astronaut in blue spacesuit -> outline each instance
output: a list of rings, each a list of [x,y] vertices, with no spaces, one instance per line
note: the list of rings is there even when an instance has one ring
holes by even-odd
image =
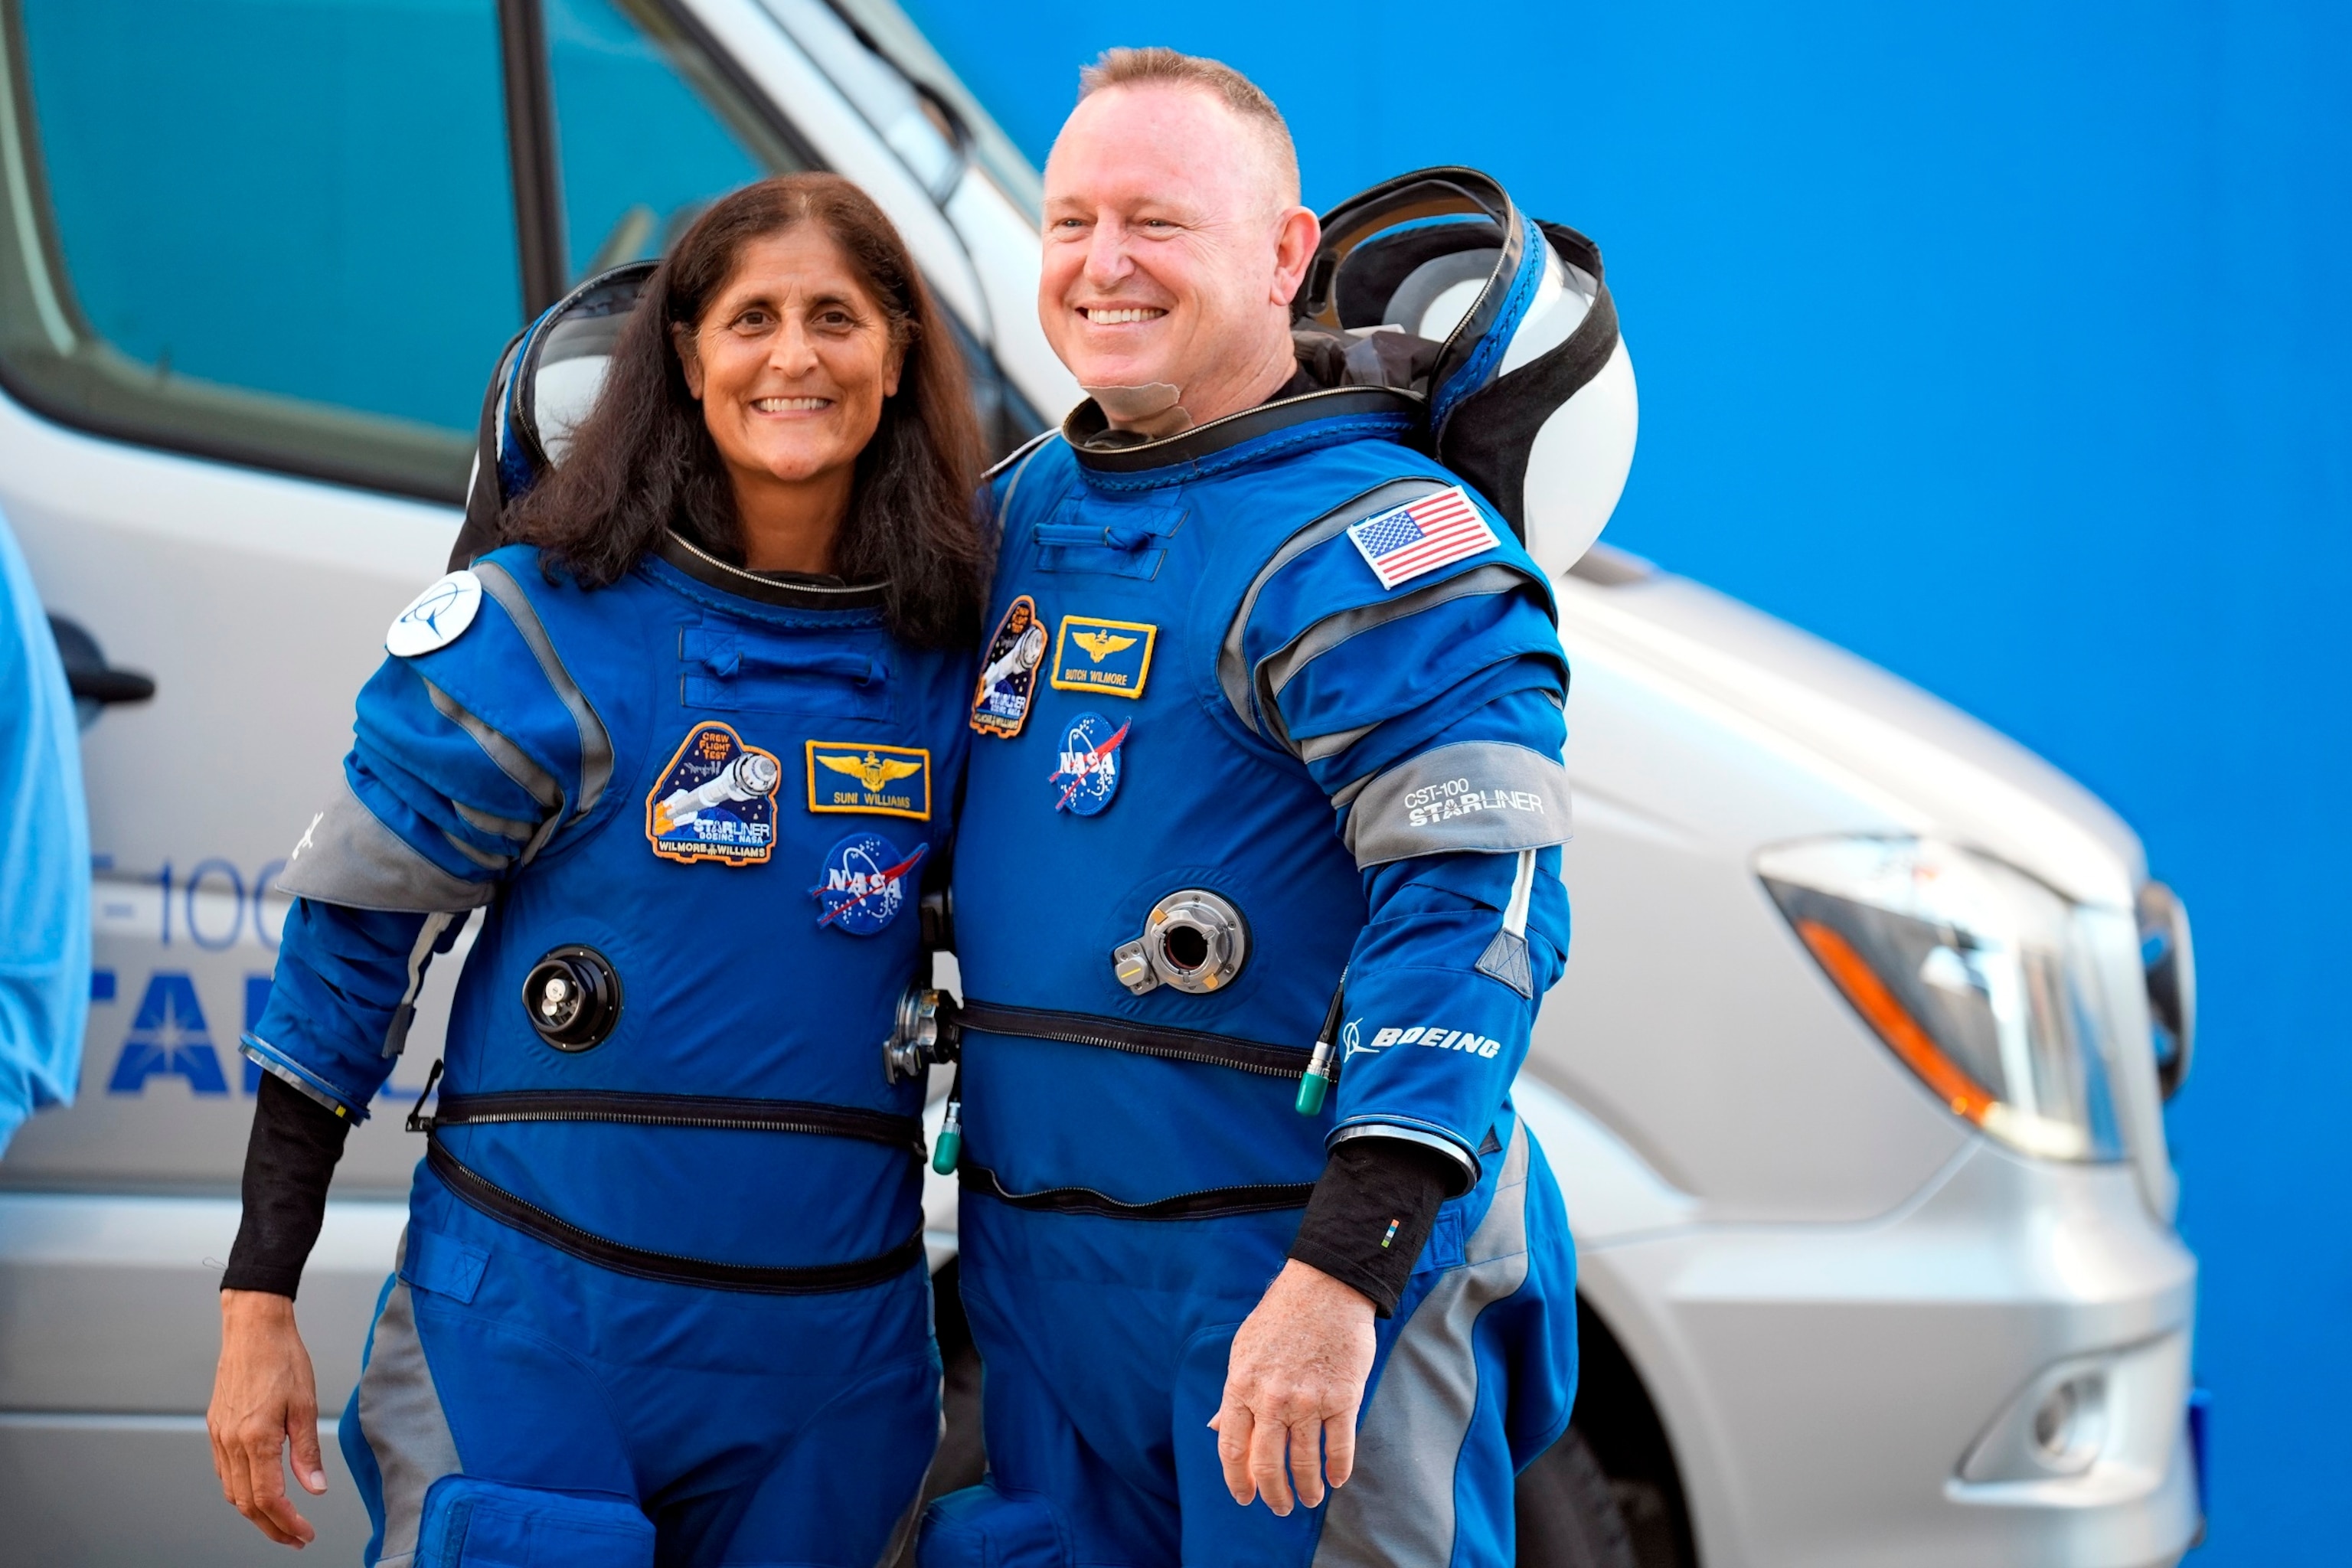
[[[648,281],[643,267],[591,282],[543,317],[509,351],[479,481],[529,491],[511,518],[523,538],[430,586],[392,625],[387,658],[361,693],[344,788],[304,832],[281,885],[296,894],[268,1008],[243,1043],[265,1077],[247,1167],[245,1219],[224,1280],[225,1344],[210,1422],[225,1490],[275,1541],[312,1538],[277,1481],[289,1437],[298,1479],[322,1490],[309,1365],[290,1314],[335,1156],[401,1052],[425,967],[478,909],[488,911],[460,978],[405,1236],[341,1433],[375,1528],[366,1561],[384,1564],[872,1564],[913,1500],[938,1435],[938,1380],[919,1215],[920,1088],[889,1079],[875,1049],[918,963],[920,879],[944,855],[961,766],[985,552],[969,506],[977,441],[961,369],[907,252],[878,210],[845,180],[805,174],[754,184],[711,205]],[[555,417],[565,345],[612,354],[602,397],[576,429]]]
[[[1558,251],[1490,184],[1465,170],[1372,204],[1336,250],[1299,201],[1296,155],[1272,103],[1229,68],[1162,50],[1116,51],[1095,68],[1046,166],[1042,321],[1091,399],[991,479],[1002,536],[952,895],[962,980],[961,1286],[983,1363],[988,1482],[935,1503],[922,1529],[925,1567],[1512,1563],[1513,1475],[1564,1432],[1576,1382],[1572,1253],[1558,1189],[1507,1093],[1570,939],[1559,848],[1570,831],[1562,707],[1568,679],[1549,587],[1492,495],[1513,489],[1507,464],[1483,495],[1437,459],[1449,417],[1507,381],[1518,331],[1561,286]],[[1522,351],[1527,372],[1561,395],[1613,341],[1613,311],[1589,332]],[[1472,306],[1433,341],[1408,331],[1457,283]]]

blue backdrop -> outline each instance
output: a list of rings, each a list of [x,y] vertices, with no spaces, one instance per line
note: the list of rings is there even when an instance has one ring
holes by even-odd
[[[1110,44],[1164,43],[1227,59],[1267,87],[1291,119],[1318,205],[1412,166],[1460,161],[1494,171],[1532,211],[1585,227],[1602,243],[1642,382],[1643,446],[1611,539],[1850,647],[2000,726],[2098,790],[2135,825],[2196,921],[2203,1009],[2200,1060],[2169,1123],[2185,1184],[2183,1224],[2204,1265],[2198,1366],[2215,1395],[2210,1565],[2321,1562],[2352,1535],[2352,1236],[2342,1122],[2352,1101],[2340,917],[2352,875],[2352,709],[2342,693],[2352,631],[2347,422],[2352,406],[2352,8],[2318,3],[1927,6],[1695,3],[1572,6],[1507,0],[1459,10],[1368,0],[1302,12],[1248,0],[1187,0],[1148,31],[1114,8],[1066,0],[986,6],[906,0],[942,50],[1039,163],[1074,96],[1076,68]]]

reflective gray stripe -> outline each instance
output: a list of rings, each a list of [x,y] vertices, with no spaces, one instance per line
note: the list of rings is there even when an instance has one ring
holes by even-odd
[[[415,1013],[415,1001],[424,983],[425,975],[438,942],[452,922],[469,918],[470,911],[461,912],[436,912],[425,919],[408,959],[406,986],[389,1024],[380,1054],[388,1058],[401,1055]]]
[[[1475,969],[1512,987],[1524,997],[1533,999],[1534,988],[1531,962],[1525,935],[1534,883],[1537,850],[1527,849],[1520,851],[1510,898],[1500,930],[1475,963]]]
[[[1464,1177],[1454,1196],[1475,1186],[1481,1173],[1476,1162],[1457,1141],[1433,1132],[1391,1123],[1368,1122],[1339,1128],[1329,1138],[1329,1147],[1335,1150],[1343,1142],[1365,1137],[1386,1139],[1415,1143],[1444,1154],[1463,1169]]]
[[[1279,710],[1280,694],[1313,660],[1355,637],[1389,623],[1458,599],[1504,594],[1535,580],[1517,566],[1496,562],[1400,595],[1328,616],[1308,626],[1286,646],[1259,662],[1252,675],[1259,710],[1277,742],[1298,754],[1300,747],[1291,742],[1289,726]]]
[[[428,914],[481,907],[492,901],[496,889],[490,883],[463,880],[434,864],[386,826],[352,792],[347,778],[342,793],[315,819],[293,850],[275,884],[278,891],[358,909]]]
[[[513,577],[499,563],[486,560],[476,563],[473,569],[487,592],[500,604],[529,647],[553,691],[571,714],[578,731],[581,763],[580,793],[572,814],[575,821],[593,809],[610,781],[614,755],[607,731],[564,666],[532,605]]]
[[[435,1480],[461,1470],[458,1453],[417,1332],[408,1285],[395,1279],[376,1322],[358,1390],[359,1426],[375,1459],[383,1485],[383,1540],[377,1568],[408,1568],[415,1553],[425,1495]],[[400,1248],[404,1258],[406,1236]]]
[[[477,848],[444,827],[441,832],[446,842],[459,854],[475,864],[494,873],[502,873],[511,862],[513,857],[495,855]]]
[[[481,832],[519,841],[527,841],[535,836],[539,824],[504,817],[469,806],[462,802],[452,800],[451,805],[464,821]]]
[[[1048,429],[1009,456],[983,477],[983,483],[991,482],[1006,466],[1015,464],[1003,498],[997,510],[997,522],[1000,540],[1003,534],[1014,496],[1031,461],[1047,440],[1059,434],[1059,430]]]
[[[268,1046],[254,1037],[240,1040],[238,1047],[240,1054],[262,1069],[341,1119],[350,1119],[350,1110],[284,1063],[255,1047],[257,1044]]]
[[[1349,1483],[1332,1493],[1312,1568],[1388,1568],[1395,1563],[1444,1564],[1455,1561],[1456,1473],[1478,1401],[1478,1370],[1473,1340],[1478,1318],[1487,1307],[1517,1292],[1528,1274],[1525,1205],[1529,1163],[1528,1132],[1521,1122],[1515,1128],[1491,1206],[1465,1245],[1464,1266],[1445,1272],[1400,1330],[1357,1435],[1357,1463]]]
[[[1218,681],[1239,721],[1254,732],[1262,732],[1255,716],[1250,677],[1243,645],[1245,629],[1258,596],[1274,575],[1297,556],[1370,515],[1449,488],[1451,482],[1431,478],[1391,479],[1360,494],[1305,525],[1290,536],[1258,572],[1243,595],[1221,647],[1217,665]]]
[[[463,707],[435,684],[419,677],[436,710],[463,730],[504,773],[548,809],[548,815],[536,827],[480,813],[483,821],[500,825],[498,830],[520,829],[528,834],[528,842],[512,864],[518,867],[530,863],[562,822],[561,785],[552,774],[534,763],[515,742]],[[453,800],[451,804],[467,822],[475,822],[476,813]]]
[[[1507,853],[1564,843],[1571,835],[1570,792],[1562,763],[1522,745],[1503,742],[1477,741],[1453,743],[1420,753],[1379,774],[1354,797],[1342,835],[1360,868],[1422,855],[1451,853]]]
[[[1295,743],[1291,748],[1300,761],[1311,763],[1343,752],[1379,727],[1378,721],[1350,729],[1314,737]],[[1348,800],[1369,781],[1370,774],[1345,788]],[[1347,800],[1334,796],[1334,805],[1344,805]]]
[[[419,677],[436,710],[471,737],[499,770],[550,813],[560,810],[562,800],[562,787],[552,773],[541,767],[509,739],[467,710],[433,682]]]
[[[1331,793],[1329,798],[1334,808],[1345,810],[1378,775],[1377,772],[1364,774]],[[1379,726],[1371,725],[1349,733],[1359,738]],[[1301,760],[1315,761],[1315,757],[1306,756]],[[1316,741],[1308,742],[1309,747],[1320,742]]]

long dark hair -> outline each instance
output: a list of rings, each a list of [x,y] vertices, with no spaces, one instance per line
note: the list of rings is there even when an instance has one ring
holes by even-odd
[[[606,381],[593,409],[574,432],[567,458],[520,500],[509,531],[540,546],[546,564],[593,589],[618,581],[672,529],[719,558],[740,563],[744,552],[730,478],[684,375],[673,329],[691,335],[750,243],[804,223],[817,224],[833,238],[883,312],[905,357],[898,393],[885,400],[877,430],[856,462],[849,511],[835,547],[835,569],[851,582],[888,581],[883,613],[893,634],[918,645],[946,646],[975,640],[989,561],[972,505],[982,448],[964,367],[952,335],[893,225],[855,184],[829,174],[798,174],[766,179],[723,196],[696,220],[652,276],[615,344]]]

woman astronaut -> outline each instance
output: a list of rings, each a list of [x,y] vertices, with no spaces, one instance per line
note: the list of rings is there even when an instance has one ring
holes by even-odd
[[[311,1539],[278,1479],[284,1441],[304,1486],[321,1490],[310,1366],[290,1310],[336,1157],[400,1050],[424,969],[478,907],[488,912],[457,987],[436,1114],[341,1442],[374,1521],[369,1563],[872,1563],[917,1489],[938,1432],[937,1372],[919,1227],[920,1085],[887,1081],[876,1047],[918,960],[920,881],[943,857],[963,760],[984,552],[971,513],[977,438],[957,352],[898,235],[866,197],[835,176],[793,174],[737,191],[703,214],[635,296],[592,412],[508,521],[520,538],[428,588],[391,628],[387,658],[361,693],[343,791],[309,827],[280,885],[295,895],[268,1010],[243,1044],[267,1071],[247,1163],[245,1219],[224,1282],[225,1342],[209,1422],[225,1492],[273,1541]]]

